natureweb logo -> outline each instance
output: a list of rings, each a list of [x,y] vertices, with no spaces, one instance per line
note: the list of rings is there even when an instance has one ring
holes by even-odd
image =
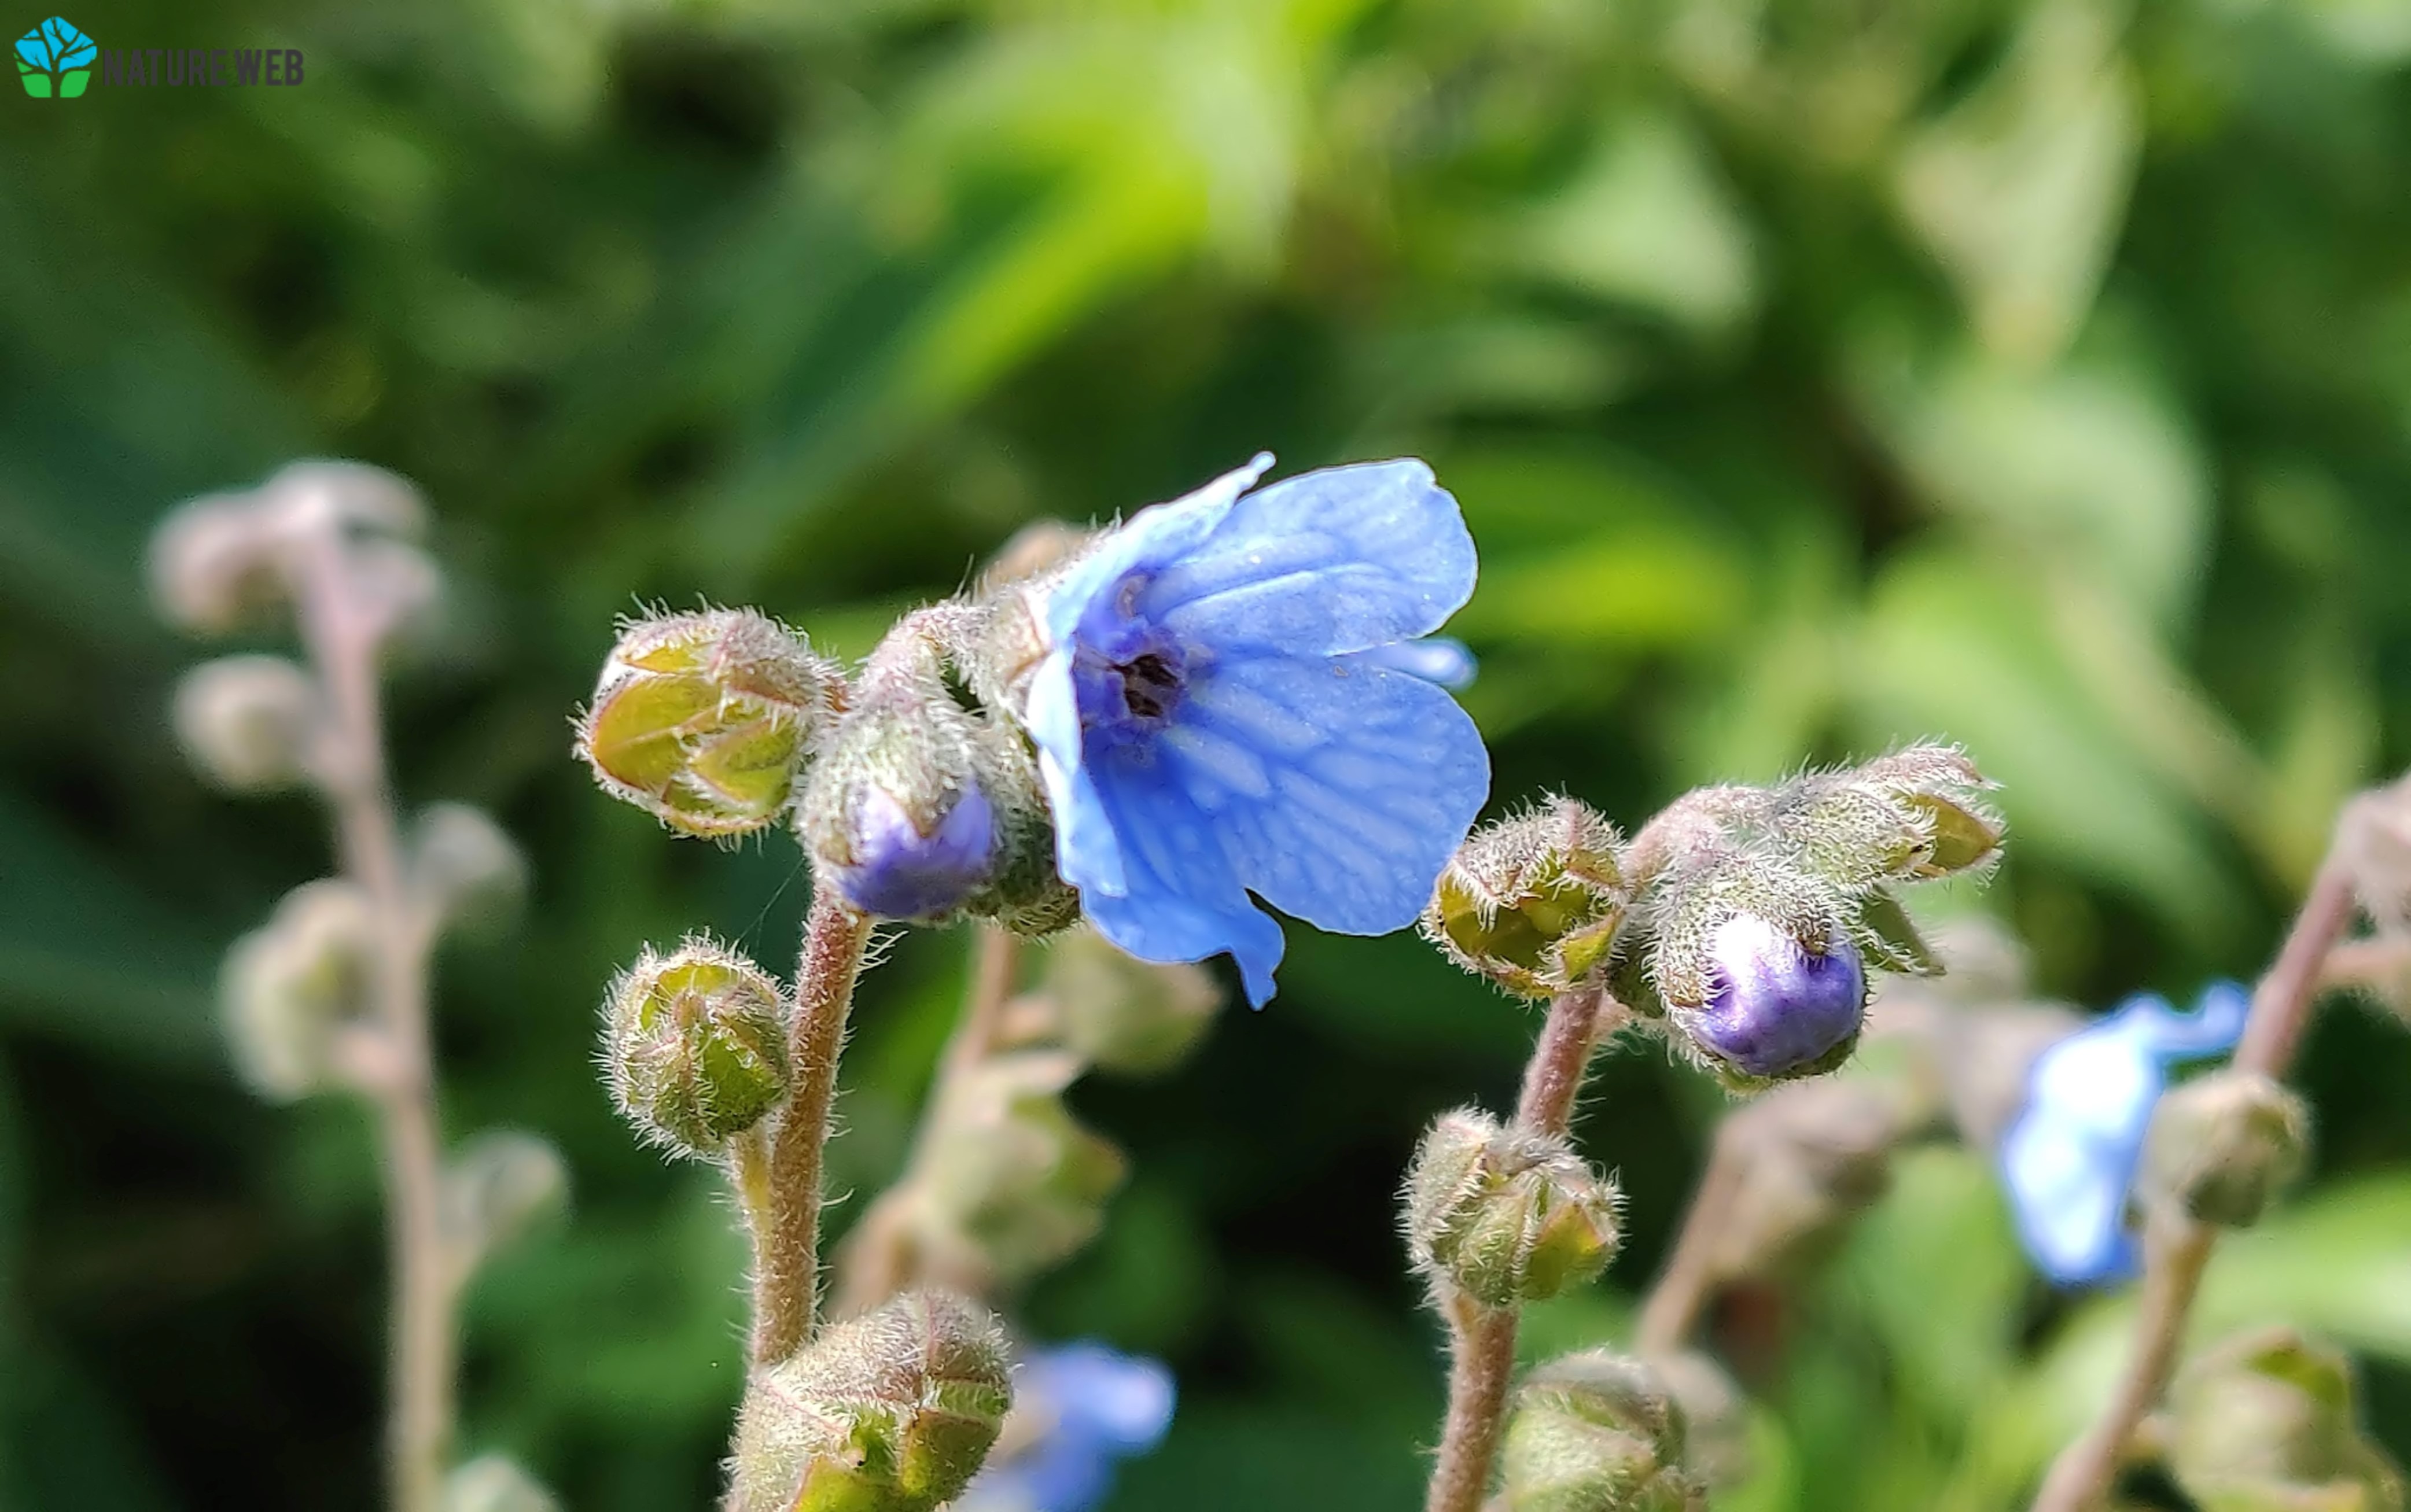
[[[92,38],[62,17],[53,17],[39,23],[16,42],[17,62],[25,93],[37,98],[75,98],[84,94],[98,50]]]

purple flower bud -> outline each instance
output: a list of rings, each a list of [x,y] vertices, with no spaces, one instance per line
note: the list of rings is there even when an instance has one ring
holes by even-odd
[[[1867,983],[1858,951],[1837,928],[1822,951],[1812,951],[1762,917],[1746,913],[1732,916],[1715,927],[1708,941],[1710,992],[1699,1008],[1676,1010],[1683,1028],[1698,1046],[1752,1077],[1779,1078],[1810,1069],[1855,1040],[1862,1025]]]
[[[956,908],[990,879],[996,838],[995,816],[986,796],[976,784],[967,784],[926,832],[897,798],[876,784],[862,788],[854,807],[851,864],[832,868],[833,880],[849,901],[865,912],[895,919],[915,919],[940,915]]]

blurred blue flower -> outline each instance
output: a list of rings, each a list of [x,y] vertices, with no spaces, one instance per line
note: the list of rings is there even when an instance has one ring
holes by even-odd
[[[1477,557],[1457,505],[1421,461],[1405,459],[1322,470],[1248,493],[1273,458],[1263,455],[1181,500],[1145,510],[1103,537],[1048,590],[1041,615],[1049,648],[1031,683],[1027,716],[1058,825],[1058,865],[1099,930],[1134,956],[1165,963],[1232,953],[1252,1005],[1268,1001],[1284,945],[1280,927],[1249,894],[1327,930],[1372,936],[1411,924],[1488,794],[1489,759],[1472,721],[1436,683],[1469,672],[1470,658],[1425,641],[1472,592]]]
[[[2138,1246],[2127,1218],[2128,1197],[2152,1114],[2173,1064],[2223,1054],[2234,1047],[2248,1016],[2250,995],[2235,982],[2218,982],[2207,989],[2194,1013],[2179,1013],[2158,996],[2142,995],[2044,1051],[2029,1072],[2027,1102],[2003,1140],[1999,1159],[2020,1235],[2040,1271],[2060,1286],[2081,1286],[2125,1279],[2138,1269]]]
[[[1110,1490],[1114,1461],[1147,1452],[1161,1440],[1172,1418],[1176,1397],[1172,1376],[1159,1361],[1121,1354],[1093,1342],[1037,1352],[1016,1374],[1015,1415],[1039,1423],[1037,1434],[1017,1447],[1002,1448],[954,1506],[956,1512],[1089,1512]]]

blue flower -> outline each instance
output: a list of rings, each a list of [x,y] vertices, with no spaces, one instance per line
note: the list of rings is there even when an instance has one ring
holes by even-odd
[[[1046,592],[1040,614],[1048,649],[1030,684],[1026,714],[1057,823],[1058,865],[1099,931],[1136,957],[1165,963],[1232,953],[1252,1005],[1268,1001],[1284,945],[1280,927],[1249,894],[1327,930],[1371,936],[1411,924],[1488,794],[1489,759],[1472,721],[1430,677],[1462,675],[1470,662],[1425,641],[1472,592],[1477,558],[1455,502],[1420,461],[1405,459],[1322,470],[1247,492],[1273,459],[1263,455],[1181,500],[1145,510],[1101,540]]]
[[[2057,1285],[2082,1286],[2126,1278],[2138,1269],[2137,1243],[2127,1219],[2128,1196],[2153,1112],[2173,1064],[2222,1054],[2234,1047],[2248,1016],[2249,994],[2234,982],[2210,986],[2193,1014],[2179,1013],[2158,996],[2142,995],[2042,1052],[2028,1074],[2028,1101],[2004,1138],[1999,1159],[2021,1237],[2040,1270]]]
[[[1089,1512],[1110,1490],[1114,1461],[1147,1452],[1160,1441],[1172,1420],[1176,1396],[1173,1379],[1159,1361],[1119,1354],[1099,1344],[1082,1343],[1037,1353],[1016,1374],[1015,1420],[1038,1424],[1036,1434],[1014,1447],[1015,1428],[1008,1426],[1004,1446],[954,1507],[957,1512]]]

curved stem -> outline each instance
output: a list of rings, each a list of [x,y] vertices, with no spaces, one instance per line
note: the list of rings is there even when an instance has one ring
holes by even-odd
[[[1705,1309],[1716,1285],[1712,1253],[1738,1187],[1740,1168],[1725,1132],[1727,1122],[1712,1141],[1707,1164],[1666,1266],[1644,1298],[1635,1331],[1635,1351],[1645,1357],[1673,1353],[1683,1347]]]
[[[873,923],[830,890],[817,887],[806,922],[791,1037],[790,1097],[769,1136],[756,1180],[764,1197],[753,1221],[756,1258],[752,1358],[757,1367],[778,1363],[796,1352],[812,1335],[817,1322],[819,1282],[818,1255],[824,1163],[838,1069],[852,997]],[[741,1193],[747,1177],[740,1152],[738,1172]]]
[[[2146,1229],[2145,1270],[2135,1327],[2135,1346],[2109,1403],[2097,1421],[2055,1460],[2034,1504],[2034,1512],[2089,1512],[2103,1501],[2139,1428],[2167,1388],[2181,1348],[2185,1323],[2216,1241],[2217,1229],[2180,1214],[2157,1217]],[[2288,1066],[2319,990],[2331,948],[2355,916],[2351,874],[2339,846],[2332,843],[2277,958],[2256,987],[2250,1016],[2233,1064],[2240,1070],[2278,1077]]]
[[[378,632],[353,600],[339,527],[329,519],[298,545],[295,574],[300,625],[329,703],[317,774],[333,809],[343,869],[368,896],[376,931],[372,1011],[380,1040],[379,1073],[363,1084],[376,1109],[387,1203],[391,1283],[388,1452],[391,1505],[399,1512],[432,1512],[440,1502],[454,1420],[458,1344],[455,1310],[460,1281],[443,1226],[443,1156],[438,1128],[427,987],[431,930],[407,890],[385,760],[377,676]]]
[[[963,1010],[941,1058],[937,1080],[926,1098],[920,1124],[902,1175],[874,1201],[849,1235],[837,1259],[833,1313],[841,1318],[864,1312],[895,1295],[912,1281],[916,1265],[910,1214],[933,1125],[951,1099],[955,1084],[996,1053],[1003,1037],[1019,959],[1020,938],[1002,928],[982,923],[977,929]]]
[[[1452,1357],[1449,1403],[1426,1502],[1426,1512],[1478,1512],[1485,1495],[1501,1432],[1513,1368],[1518,1316],[1512,1308],[1489,1308],[1459,1295],[1439,1299],[1451,1329]],[[1518,1127],[1537,1133],[1566,1134],[1589,1061],[1609,1021],[1609,1000],[1602,991],[1587,988],[1555,997],[1525,1075],[1516,1118]]]

